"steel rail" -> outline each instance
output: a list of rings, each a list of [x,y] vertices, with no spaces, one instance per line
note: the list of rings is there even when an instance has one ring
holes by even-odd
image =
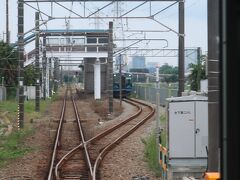
[[[138,111],[127,119],[121,122],[106,130],[97,135],[90,139],[85,143],[89,144],[92,143],[102,138],[112,132],[128,122],[140,115],[142,112],[142,108],[136,104],[131,102],[128,102],[131,104],[136,107],[137,107]]]
[[[93,170],[92,172],[92,167],[89,155],[87,148],[85,139],[83,133],[82,127],[80,121],[80,119],[77,107],[76,108],[76,104],[72,96],[72,101],[74,106],[75,112],[75,113],[77,120],[79,128],[82,141],[85,154],[87,161],[91,176],[92,176]]]
[[[55,157],[56,159],[57,148],[60,144],[60,138],[62,127],[64,116],[65,114],[66,104],[67,90],[66,90],[64,98],[63,103],[60,119],[59,125],[57,131],[57,133],[55,139],[54,147],[53,151],[52,156],[50,167],[49,169],[48,180],[51,180],[52,178],[54,165]]]
[[[96,180],[96,173],[101,162],[105,156],[109,151],[115,147],[116,147],[115,145],[119,143],[125,138],[131,134],[138,128],[154,115],[155,111],[155,109],[151,106],[135,100],[130,100],[132,101],[148,107],[151,111],[150,113],[134,126],[129,130],[125,133],[119,137],[113,142],[107,145],[99,154],[94,164],[93,171],[93,180]],[[128,100],[126,100],[124,101],[130,102],[129,98]]]
[[[69,160],[75,153],[75,152],[81,148],[83,144],[82,143],[80,144],[79,145],[75,147],[62,157],[56,165],[55,168],[55,176],[57,180],[60,179],[59,173],[58,172],[60,171],[58,171],[63,165],[67,160],[68,162],[68,158]]]
[[[81,137],[82,143],[75,147],[71,150],[66,153],[58,162],[55,167],[55,171],[54,171],[56,179],[58,180],[60,179],[59,170],[64,164],[65,163],[80,149],[83,148],[88,167],[90,172],[91,177],[92,175],[92,167],[91,162],[89,156],[89,154],[86,147],[86,143],[83,132],[82,128],[78,111],[75,101],[72,95],[71,94],[71,98],[73,105],[75,114],[78,125],[79,131]]]
[[[127,119],[127,120],[121,122],[107,130],[97,135],[85,142],[86,146],[87,145],[96,141],[100,139],[117,129],[131,120],[135,118],[142,112],[142,108],[134,103],[130,102],[129,103],[131,104],[136,107],[137,107],[138,111]],[[60,178],[59,175],[58,171],[75,153],[76,152],[81,148],[83,148],[83,143],[82,143],[75,147],[62,157],[56,165],[55,170],[55,176],[58,180]]]
[[[123,139],[129,135],[141,125],[154,114],[154,110],[151,106],[147,106],[151,109],[152,109],[151,113],[135,126],[132,128],[127,132],[112,143],[107,145],[99,155],[96,160],[93,169],[90,161],[89,154],[87,149],[87,145],[98,140],[102,138],[133,119],[134,119],[142,113],[142,107],[136,104],[136,102],[142,105],[147,105],[145,104],[137,101],[131,100],[124,100],[127,102],[138,108],[138,111],[129,118],[121,122],[109,129],[99,134],[87,141],[85,141],[82,131],[82,129],[78,112],[74,99],[72,97],[72,103],[73,101],[76,116],[78,123],[79,128],[81,132],[80,133],[80,134],[82,138],[82,143],[75,147],[62,157],[59,161],[55,167],[55,178],[60,179],[58,171],[64,164],[64,163],[68,161],[68,159],[72,157],[79,149],[84,148],[85,154],[85,158],[86,158],[88,162],[88,166],[91,173],[91,177],[92,179],[96,179],[96,175],[97,169],[101,161],[101,159],[108,153],[104,151],[106,151],[113,148],[112,146],[113,146]]]
[[[125,124],[138,116],[142,112],[142,108],[136,104],[131,102],[128,102],[137,108],[138,110],[137,112],[127,119],[110,128],[103,132],[97,135],[85,142],[85,143],[88,147],[89,144],[94,142],[102,138],[115,130]],[[55,170],[55,176],[58,180],[59,179],[59,175],[58,171],[68,160],[69,159],[74,155],[76,151],[77,151],[81,148],[83,148],[83,143],[82,143],[75,147],[62,157],[56,165]]]

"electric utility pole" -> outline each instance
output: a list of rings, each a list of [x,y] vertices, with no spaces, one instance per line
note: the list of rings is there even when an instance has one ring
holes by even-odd
[[[122,54],[120,54],[119,63],[119,94],[120,106],[122,106]]]
[[[24,89],[23,84],[24,76],[23,78],[24,68],[23,70],[24,66],[24,4],[23,0],[18,0],[18,128],[23,128],[24,126]]]
[[[179,58],[178,62],[179,74],[179,83],[178,96],[181,96],[181,93],[184,92],[184,68],[185,70],[184,63],[184,48],[185,50],[184,43],[184,11],[184,1],[182,0],[180,1],[179,2],[179,36]]]
[[[9,26],[9,0],[6,0],[6,41],[9,45],[10,41]]]
[[[35,107],[35,111],[38,112],[40,111],[40,75],[39,58],[39,12],[36,12],[35,15],[35,38],[36,36],[35,41],[35,68],[36,84],[36,89],[35,93],[36,91]]]
[[[108,45],[108,89],[109,105],[109,113],[112,113],[113,111],[113,22],[109,22],[109,28]]]

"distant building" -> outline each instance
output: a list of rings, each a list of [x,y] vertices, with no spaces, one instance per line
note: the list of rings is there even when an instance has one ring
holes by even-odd
[[[158,66],[158,62],[147,62],[147,67],[149,71],[150,74],[151,72],[151,74],[156,72],[156,67]]]
[[[122,54],[121,56],[119,55],[115,57],[115,70],[119,70],[119,65],[120,63],[123,65],[121,66],[123,71],[128,71],[129,67],[127,57],[126,55]]]
[[[132,59],[132,68],[146,68],[146,66],[145,57],[143,56],[133,56]]]

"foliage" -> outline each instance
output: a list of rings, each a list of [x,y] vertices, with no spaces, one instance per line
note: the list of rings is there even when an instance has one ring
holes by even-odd
[[[7,86],[6,89],[7,98],[6,96],[7,100],[15,100],[16,99],[17,91],[17,86]]]
[[[159,164],[157,157],[158,151],[156,143],[156,133],[154,132],[150,134],[150,136],[145,139],[142,139],[142,143],[143,142],[145,147],[144,148],[144,153],[146,157],[148,160],[148,164],[150,169],[158,176],[160,175],[160,171]]]
[[[167,64],[169,63],[166,63],[159,68],[159,72],[160,74],[164,74],[167,76],[164,76],[163,81],[168,83],[173,82],[177,82],[178,80],[178,67],[174,67]]]
[[[189,64],[189,68],[193,69],[192,70],[191,73],[189,77],[190,87],[191,85],[191,90],[198,91],[200,90],[200,80],[202,79],[206,79],[206,71],[205,69],[207,57],[208,56],[204,55],[200,57],[200,62],[197,64]]]
[[[23,130],[15,132],[14,132],[8,136],[0,136],[0,166],[3,166],[7,161],[15,159],[21,157],[27,153],[28,152],[32,150],[30,147],[28,147],[24,146],[23,141],[26,137],[34,133],[34,131],[32,130]]]
[[[36,82],[35,69],[34,65],[31,65],[27,66],[24,70],[24,84],[28,86],[35,85]]]
[[[0,41],[0,77],[4,77],[4,81],[7,86],[16,86],[17,82],[17,61],[17,50],[10,46],[6,43],[2,41]]]

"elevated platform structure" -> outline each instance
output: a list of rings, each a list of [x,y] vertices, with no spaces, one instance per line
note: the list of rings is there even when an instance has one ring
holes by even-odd
[[[90,93],[94,92],[94,78],[93,79],[95,70],[99,71],[99,75],[95,75],[95,77],[102,76],[99,78],[101,81],[101,90],[104,91],[107,89],[107,65],[106,65],[108,54],[108,30],[104,30],[96,29],[98,30],[84,29],[79,30],[75,29],[55,29],[51,30],[40,30],[39,38],[42,38],[43,45],[39,52],[40,60],[40,68],[42,68],[51,71],[49,63],[48,59],[57,59],[59,62],[59,66],[61,66],[61,70],[79,70],[79,64],[86,66],[84,74],[85,90],[86,92]],[[34,50],[25,56],[24,67],[34,63],[36,51]],[[100,60],[100,66],[96,69],[94,67],[97,60]],[[35,35],[30,37],[26,38],[28,41],[32,41],[35,39]],[[49,73],[43,71],[42,77],[46,78]],[[97,69],[100,68],[101,70]]]

